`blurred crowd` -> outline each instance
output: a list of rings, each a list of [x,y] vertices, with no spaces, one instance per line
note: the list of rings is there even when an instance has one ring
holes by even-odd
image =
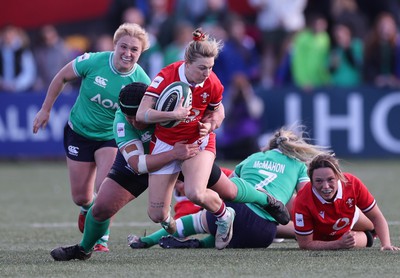
[[[112,0],[106,19],[108,28],[97,28],[91,32],[60,35],[56,25],[47,25],[29,32],[13,25],[3,26],[0,32],[0,92],[17,93],[27,91],[45,93],[53,77],[65,64],[84,52],[113,51],[113,33],[122,22],[134,22],[144,27],[151,37],[151,48],[143,54],[139,63],[152,78],[166,65],[183,58],[185,45],[192,39],[192,31],[199,26],[213,36],[224,41],[224,47],[213,68],[225,87],[224,102],[228,116],[224,124],[224,133],[233,135],[222,137],[220,146],[236,144],[243,146],[243,140],[229,141],[238,137],[237,125],[246,127],[246,145],[255,146],[253,134],[260,134],[259,120],[264,108],[255,91],[271,89],[280,86],[295,86],[306,93],[323,86],[351,87],[366,84],[381,87],[400,88],[400,1],[396,0],[322,0],[208,0],[200,1],[178,0]],[[246,148],[251,153],[257,150]],[[63,91],[73,90],[73,86]]]
[[[182,58],[185,45],[191,40],[191,31],[200,26],[208,32],[225,42],[225,46],[213,69],[221,79],[229,94],[235,95],[234,90],[250,91],[247,86],[260,86],[266,90],[275,86],[294,85],[308,91],[323,86],[338,86],[345,87],[369,84],[379,86],[400,87],[400,44],[399,29],[400,1],[395,0],[371,1],[343,0],[315,1],[309,0],[248,0],[244,1],[220,0],[189,1],[185,0],[115,0],[111,2],[107,19],[107,30],[94,30],[90,33],[82,34],[76,33],[61,37],[56,26],[47,25],[29,33],[17,26],[9,25],[3,27],[0,34],[0,90],[7,92],[36,91],[41,92],[46,89],[54,75],[61,67],[78,55],[87,51],[113,50],[112,33],[122,22],[134,22],[146,28],[152,37],[152,47],[142,58],[140,62],[152,78],[164,65]]]

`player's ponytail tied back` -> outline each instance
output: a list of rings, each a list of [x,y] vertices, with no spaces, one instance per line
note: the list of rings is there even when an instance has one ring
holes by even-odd
[[[198,28],[192,33],[193,39],[188,45],[185,50],[184,61],[189,64],[194,62],[200,58],[211,58],[216,59],[223,45],[222,41],[218,41],[214,38],[209,36],[209,34],[203,32],[201,28]]]
[[[279,145],[283,142],[288,141],[289,139],[288,137],[284,136],[279,136],[276,140],[276,144]]]
[[[205,33],[202,32],[200,28],[196,29],[192,34],[193,36],[193,40],[196,41],[204,41],[206,40],[206,36]]]

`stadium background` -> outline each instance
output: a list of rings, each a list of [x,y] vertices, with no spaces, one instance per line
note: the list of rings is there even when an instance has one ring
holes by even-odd
[[[397,158],[400,152],[400,130],[397,125],[400,114],[400,92],[394,89],[380,89],[369,86],[362,86],[350,89],[330,88],[319,88],[306,94],[296,88],[283,86],[279,88],[259,89],[255,92],[260,96],[265,106],[262,123],[262,132],[264,136],[260,137],[260,141],[278,127],[296,122],[304,123],[317,144],[332,146],[337,154],[344,157],[359,158]],[[32,93],[9,94],[0,92],[0,159],[39,158],[63,158],[62,140],[63,126],[67,119],[69,111],[76,98],[76,93],[61,95],[57,101],[53,110],[48,128],[36,135],[32,135],[32,121],[44,98],[44,94]],[[62,35],[77,32],[88,32],[94,28],[107,28],[106,23],[113,0],[86,0],[82,2],[77,0],[63,1],[40,0],[32,1],[15,0],[3,7],[3,12],[0,18],[0,27],[11,23],[32,32],[45,24],[55,24]],[[228,1],[232,8],[246,9],[235,1]],[[373,1],[365,1],[360,7],[364,7],[374,8]]]

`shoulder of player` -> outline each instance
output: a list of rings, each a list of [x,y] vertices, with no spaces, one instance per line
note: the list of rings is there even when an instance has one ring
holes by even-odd
[[[117,109],[116,113],[115,111],[114,120],[114,125],[117,122],[122,122],[127,123],[127,121],[124,115],[120,109]]]
[[[111,52],[86,52],[81,55],[76,57],[73,64],[74,68],[79,69],[77,68],[83,69],[85,68],[89,70],[92,68],[97,71],[99,67],[92,67],[95,65],[103,64],[105,65],[109,63]]]
[[[343,174],[346,179],[347,180],[346,185],[352,185],[352,186],[356,185],[363,184],[361,180],[358,177],[351,173],[345,172]]]
[[[179,66],[180,67],[183,63],[183,61],[178,61],[173,63],[172,63],[168,65],[161,69],[159,74],[158,75],[164,76],[168,76],[173,75],[170,73],[174,73],[173,76],[178,73]]]
[[[112,52],[108,51],[104,51],[106,52],[86,52],[79,56],[78,55],[78,60],[79,62],[79,57],[81,61],[85,60],[92,60],[105,59],[108,61],[107,59],[109,59]]]
[[[310,198],[310,197],[312,193],[312,186],[310,181],[306,183],[297,193],[296,199],[300,197],[300,199],[306,199]]]
[[[143,68],[140,64],[136,63],[136,69],[135,71],[146,76],[148,80],[144,83],[149,84],[150,84],[151,80],[151,79]]]
[[[208,79],[212,86],[216,86],[221,87],[219,86],[223,87],[223,86],[220,80],[216,74],[212,71],[208,78]]]
[[[148,88],[146,92],[146,95],[150,95],[155,96],[160,94],[167,86],[176,81],[177,81],[174,74],[169,74],[168,71],[164,71],[162,70],[152,81]]]
[[[215,75],[210,75],[204,83],[204,84],[200,91],[204,91],[210,92],[214,95],[222,95],[224,90],[224,87],[216,75],[214,74]]]

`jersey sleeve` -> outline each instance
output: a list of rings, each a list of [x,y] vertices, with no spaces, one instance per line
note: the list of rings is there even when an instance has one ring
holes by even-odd
[[[245,165],[250,162],[247,162],[256,154],[254,154],[248,157],[237,165],[234,170],[234,172],[233,170],[235,176],[237,177],[241,177],[241,173],[244,166]]]
[[[148,88],[145,94],[146,95],[154,97],[158,99],[158,98],[161,93],[167,86],[175,81],[178,81],[175,77],[177,69],[176,68],[175,64],[172,64],[162,69],[152,81]]]
[[[82,77],[86,76],[88,72],[92,69],[96,59],[95,60],[96,53],[89,53],[87,52],[75,58],[74,62],[73,63],[73,69],[76,75],[80,77]]]
[[[344,174],[348,180],[353,184],[356,194],[357,198],[356,203],[360,210],[365,213],[366,212],[370,211],[376,204],[376,200],[375,199],[363,182],[357,177],[348,173]]]
[[[125,118],[120,111],[121,110],[118,110],[115,116],[113,130],[114,128],[114,137],[117,145],[120,149],[130,143],[134,141],[141,141],[140,136],[132,126],[132,125],[127,122]]]
[[[303,235],[304,236],[313,234],[314,221],[312,215],[312,211],[310,210],[310,206],[312,202],[307,196],[310,194],[310,184],[308,184],[304,187],[300,191],[295,199],[292,215],[294,225],[295,233],[299,235]]]
[[[218,109],[222,101],[223,95],[224,87],[216,75],[213,72],[212,78],[210,78],[211,86],[213,93],[212,92],[212,97],[209,104],[208,105],[207,109],[213,111]]]
[[[243,165],[242,163],[241,163],[237,165],[234,170],[234,174],[236,177],[240,177],[241,169]]]
[[[307,173],[307,167],[303,162],[301,166],[300,166],[298,182],[297,183],[307,182],[311,180],[310,179]]]

